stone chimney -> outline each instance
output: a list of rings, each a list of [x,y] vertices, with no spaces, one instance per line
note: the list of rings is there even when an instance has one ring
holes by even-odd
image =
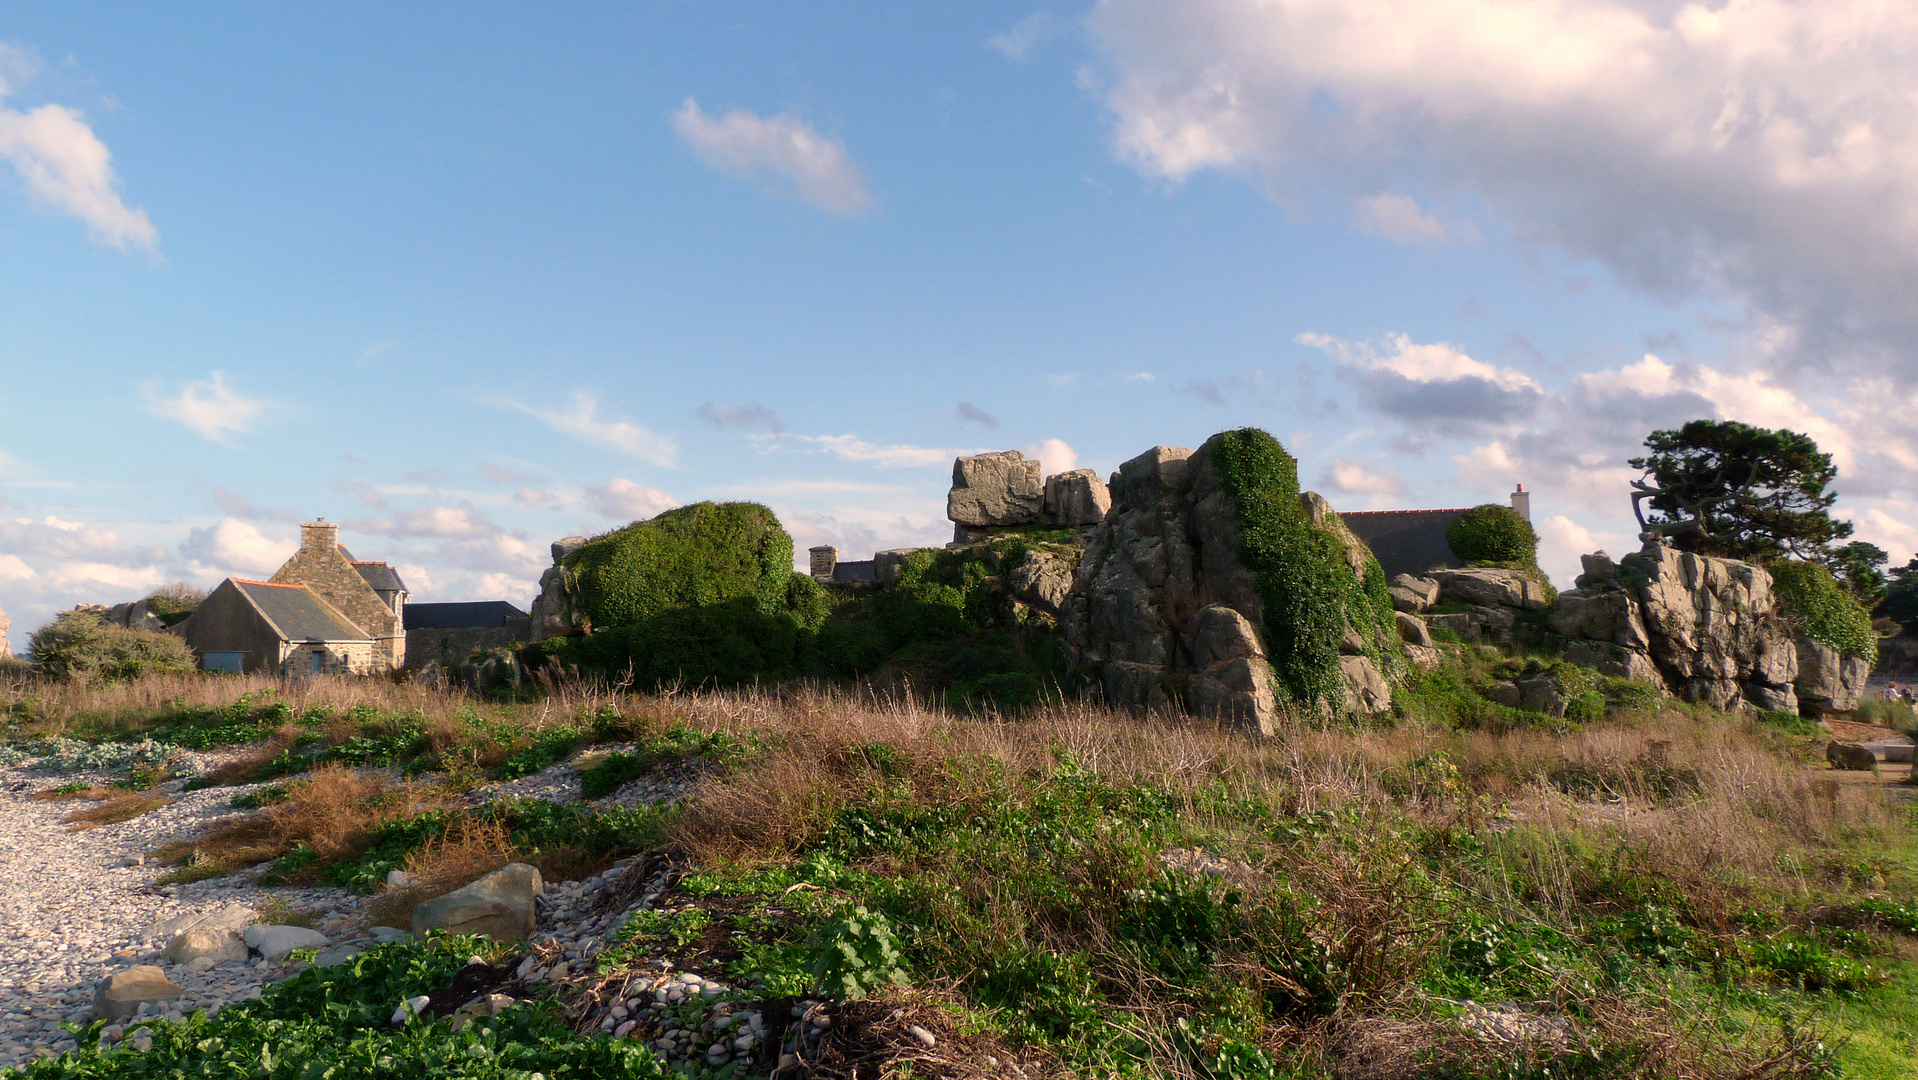
[[[1515,512],[1529,523],[1531,519],[1530,506],[1530,493],[1526,491],[1523,483],[1518,483],[1515,490],[1510,496],[1511,505]]]
[[[320,520],[301,524],[301,546],[303,550],[333,551],[338,547],[338,525]]]
[[[810,574],[816,581],[831,582],[839,560],[839,551],[836,547],[823,545],[810,548]]]

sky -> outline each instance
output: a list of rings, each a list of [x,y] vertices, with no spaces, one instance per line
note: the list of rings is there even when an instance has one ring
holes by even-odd
[[[135,599],[161,583],[271,574],[311,517],[336,521],[355,556],[394,562],[417,600],[531,599],[554,538],[599,532],[698,499],[765,501],[804,548],[831,542],[848,557],[950,539],[943,501],[955,455],[1002,448],[1104,473],[1154,445],[1194,446],[1227,427],[1264,426],[1299,459],[1301,480],[1344,510],[1476,505],[1528,486],[1545,569],[1565,588],[1583,551],[1635,549],[1626,464],[1650,431],[1709,416],[1810,433],[1839,465],[1837,512],[1901,564],[1918,548],[1918,133],[1918,6],[1867,0],[1105,0],[1089,4],[733,3],[663,0],[596,5],[122,5],[24,0],[0,13],[0,596],[14,648],[58,609]]]

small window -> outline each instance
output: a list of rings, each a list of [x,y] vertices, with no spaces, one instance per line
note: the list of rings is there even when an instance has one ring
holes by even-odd
[[[210,652],[203,653],[202,662],[203,671],[236,674],[243,674],[245,653],[234,651]]]
[[[314,651],[309,654],[310,658],[310,672],[316,674],[321,673],[324,661],[324,652]]]

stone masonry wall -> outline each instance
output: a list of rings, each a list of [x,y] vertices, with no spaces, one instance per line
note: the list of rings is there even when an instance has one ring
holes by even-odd
[[[314,522],[301,525],[301,548],[268,580],[277,584],[305,584],[375,640],[371,662],[382,668],[397,667],[404,659],[405,638],[399,617],[385,604],[338,549],[338,525],[325,522]]]

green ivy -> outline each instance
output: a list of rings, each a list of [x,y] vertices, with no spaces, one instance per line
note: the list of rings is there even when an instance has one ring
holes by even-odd
[[[793,543],[771,510],[761,504],[700,502],[598,536],[568,554],[564,559],[579,607],[595,628],[628,626],[672,609],[715,605],[746,598],[768,613],[784,608],[792,585]]]
[[[1823,565],[1809,562],[1781,561],[1768,565],[1777,593],[1788,609],[1802,624],[1802,632],[1813,640],[1832,647],[1847,657],[1860,657],[1875,662],[1878,651],[1878,637],[1872,625],[1870,613],[1850,596]]]
[[[1345,686],[1337,663],[1346,628],[1350,625],[1366,639],[1368,653],[1388,676],[1399,669],[1396,655],[1380,654],[1376,642],[1397,639],[1383,573],[1369,554],[1364,581],[1355,578],[1345,562],[1341,542],[1313,524],[1301,502],[1295,461],[1272,435],[1254,427],[1217,434],[1208,444],[1244,539],[1241,558],[1257,577],[1264,606],[1264,622],[1273,669],[1284,692],[1301,703],[1339,709]]]

